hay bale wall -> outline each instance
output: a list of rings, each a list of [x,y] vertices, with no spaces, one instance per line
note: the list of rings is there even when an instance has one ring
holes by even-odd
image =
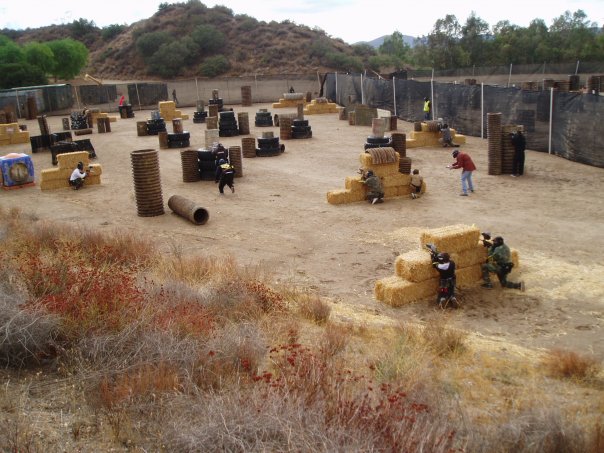
[[[40,173],[40,186],[41,190],[49,190],[65,188],[69,188],[69,178],[79,161],[83,163],[85,168],[90,167],[89,158],[89,153],[85,151],[60,154],[57,155],[58,164],[57,168],[43,169]],[[92,185],[101,183],[102,168],[100,164],[92,164],[92,171],[86,178],[85,185]]]
[[[374,287],[374,294],[377,300],[396,307],[423,299],[434,295],[438,287],[439,279],[439,273],[432,267],[430,254],[424,244],[431,243],[435,245],[439,251],[450,253],[452,259],[456,264],[456,287],[463,288],[476,286],[482,279],[482,264],[486,261],[487,249],[479,242],[480,230],[475,226],[468,226],[459,224],[428,230],[421,232],[419,248],[400,255],[396,258],[394,266],[395,275],[377,281]],[[516,269],[519,265],[519,255],[517,250],[512,250],[511,258]]]

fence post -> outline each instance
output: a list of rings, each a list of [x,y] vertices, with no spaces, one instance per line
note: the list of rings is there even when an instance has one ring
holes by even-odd
[[[17,109],[17,118],[21,118],[21,115],[19,102],[18,89],[16,89],[15,92],[16,101]]]
[[[432,120],[437,117],[436,114],[436,103],[434,97],[434,68],[432,68],[431,85],[431,90],[432,114]]]
[[[363,73],[359,74],[361,75],[361,103],[364,104],[365,104],[364,99],[363,79]]]
[[[579,68],[580,60],[577,60],[576,68],[575,73],[576,76],[578,73]]]
[[[81,107],[78,92],[78,88],[77,86],[73,86],[74,91],[78,108],[78,110],[81,110]]]
[[[139,111],[141,111],[142,110],[141,101],[138,89],[138,85],[139,84],[135,83],[135,89],[137,96],[138,103],[139,107]]]
[[[548,154],[551,154],[552,150],[552,138],[553,116],[553,103],[554,89],[552,86],[550,89],[550,112],[549,131],[548,152]]]
[[[394,112],[394,116],[397,116],[397,112],[396,97],[396,91],[395,78],[394,75],[392,80],[393,86],[393,96]]]
[[[335,86],[336,96],[335,94],[336,99],[336,103],[340,105],[343,105],[339,102],[338,91],[338,83],[337,85],[338,80],[337,76],[338,74],[339,73],[335,72]]]
[[[481,138],[485,139],[484,138],[484,83],[485,82],[481,83]]]
[[[196,101],[199,101],[199,96],[198,81],[197,77],[195,77],[196,93]]]
[[[511,81],[512,69],[513,64],[511,62],[510,64],[510,68],[508,82],[507,87],[509,87]]]

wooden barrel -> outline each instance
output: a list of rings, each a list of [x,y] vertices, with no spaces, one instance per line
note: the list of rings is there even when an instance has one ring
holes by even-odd
[[[147,136],[148,134],[147,122],[145,121],[138,121],[137,124],[137,136]]]
[[[174,133],[183,133],[183,126],[182,119],[180,118],[175,118],[172,120],[173,132]]]
[[[160,149],[165,149],[169,148],[168,137],[168,135],[166,131],[161,131],[159,132],[158,133],[159,145]]]
[[[241,94],[242,100],[241,105],[244,106],[251,106],[252,104],[252,99],[251,86],[247,85],[241,87]]]

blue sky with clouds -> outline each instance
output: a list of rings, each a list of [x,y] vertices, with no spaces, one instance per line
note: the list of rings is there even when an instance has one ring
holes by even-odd
[[[532,19],[541,18],[549,26],[553,19],[563,14],[567,10],[572,13],[581,8],[587,15],[588,19],[602,27],[604,23],[604,0],[550,0],[543,2],[520,0],[507,0],[503,2],[450,1],[432,0],[428,3],[412,2],[401,0],[295,0],[291,1],[275,0],[233,0],[235,1],[212,2],[201,1],[207,6],[224,5],[232,9],[235,14],[245,14],[267,22],[289,20],[295,23],[320,28],[334,38],[340,38],[349,43],[367,41],[398,31],[405,35],[422,36],[430,33],[436,21],[450,14],[454,14],[462,25],[473,11],[492,27],[500,20],[509,20],[512,24],[527,27]],[[100,27],[115,24],[129,24],[154,15],[160,3],[177,3],[152,0],[114,0],[92,1],[54,0],[50,1],[22,0],[15,2],[0,0],[0,28],[20,29],[29,27],[34,28],[53,24],[66,23],[82,18],[93,21]]]

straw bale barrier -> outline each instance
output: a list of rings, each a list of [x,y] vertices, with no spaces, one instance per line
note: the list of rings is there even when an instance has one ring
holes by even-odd
[[[176,118],[183,120],[189,119],[189,116],[187,114],[183,114],[181,110],[176,109],[176,104],[172,101],[159,101],[158,104],[158,109],[160,113],[161,118],[162,118],[166,121],[171,121]]]
[[[482,264],[486,261],[487,249],[479,242],[480,232],[476,226],[458,225],[452,225],[423,231],[420,236],[420,248],[400,255],[396,258],[394,266],[395,275],[377,281],[374,288],[374,294],[377,300],[396,307],[434,295],[438,287],[439,277],[438,272],[432,267],[430,254],[424,244],[431,243],[435,245],[439,251],[450,253],[452,259],[456,264],[456,286],[460,288],[472,287],[477,285],[482,279]],[[519,255],[517,250],[511,250],[511,258],[515,268],[519,266]]]
[[[280,98],[278,102],[274,103],[272,103],[272,107],[275,108],[288,108],[292,107],[297,108],[297,105],[300,104],[306,105],[306,100],[304,99],[290,99]]]
[[[30,136],[28,131],[21,131],[18,123],[9,123],[5,124],[0,124],[0,145],[18,144],[29,143],[30,141]]]
[[[50,190],[64,188],[69,188],[69,177],[79,162],[83,162],[85,170],[90,166],[89,159],[89,155],[88,151],[80,151],[76,152],[57,154],[58,165],[56,168],[44,169],[40,171],[40,190]],[[102,168],[100,164],[93,164],[91,173],[85,178],[85,185],[101,184],[101,180]]]
[[[381,148],[384,149],[390,149],[395,157],[395,161],[391,163],[381,164],[374,164],[371,153],[364,152],[360,154],[359,158],[363,171],[371,170],[381,179],[385,198],[391,198],[403,196],[407,196],[411,193],[410,182],[410,175],[403,174],[399,172],[399,155],[391,148]],[[366,194],[366,188],[361,179],[360,175],[348,176],[345,179],[345,190],[334,190],[327,193],[327,200],[329,204],[343,204],[364,201]]]
[[[305,106],[303,111],[304,115],[311,114],[338,113],[338,109],[337,104],[329,102],[320,102],[316,99],[311,101],[311,103]]]
[[[429,147],[442,146],[439,140],[442,137],[440,131],[428,131],[425,123],[422,123],[422,131],[412,131],[406,141],[406,148]],[[465,135],[457,134],[453,128],[450,128],[452,140],[457,144],[466,144],[466,139]]]
[[[435,245],[439,251],[446,252],[450,254],[470,249],[479,243],[480,231],[476,226],[459,225],[452,225],[434,229],[423,231],[420,236],[420,247],[424,248],[426,244],[430,243]]]

